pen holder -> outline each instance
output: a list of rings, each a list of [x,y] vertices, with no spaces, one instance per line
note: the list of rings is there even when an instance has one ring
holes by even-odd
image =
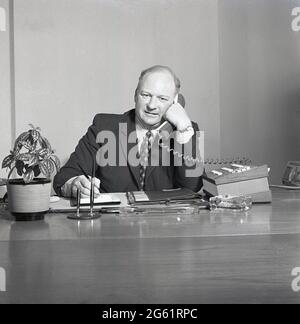
[[[91,214],[88,212],[84,212],[79,215],[75,214],[72,214],[67,216],[68,219],[77,220],[92,220],[97,219],[101,217],[101,214],[99,212]]]
[[[75,220],[91,220],[95,219],[100,218],[101,214],[99,212],[95,213],[93,210],[93,202],[91,202],[90,209],[90,210],[80,214],[80,203],[81,193],[80,189],[77,189],[76,206],[76,214],[72,214],[67,216],[67,218]],[[93,197],[92,198],[93,200]]]

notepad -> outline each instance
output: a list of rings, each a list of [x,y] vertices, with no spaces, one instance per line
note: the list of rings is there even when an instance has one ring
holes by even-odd
[[[94,199],[94,205],[99,205],[106,204],[104,205],[116,204],[120,204],[121,202],[120,198],[118,196],[111,193],[101,193],[98,197]],[[89,197],[85,197],[80,199],[80,204],[83,205],[89,205],[90,203],[90,199]],[[72,206],[76,206],[76,201],[74,200],[72,200],[71,204]]]

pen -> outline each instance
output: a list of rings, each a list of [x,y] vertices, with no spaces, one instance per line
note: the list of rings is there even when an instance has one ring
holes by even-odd
[[[92,206],[94,203],[94,193],[95,177],[95,160],[93,157],[92,174],[91,179],[91,183],[90,200],[90,204],[91,202],[92,200]],[[80,164],[78,165],[84,176],[89,180],[90,180],[90,177]],[[92,190],[93,192],[93,197],[92,194]]]
[[[77,189],[77,202],[76,211],[76,215],[79,219],[80,215],[80,199],[81,193],[80,189]]]
[[[79,163],[78,165],[79,167],[85,177],[89,180],[89,176],[86,172]]]
[[[93,157],[92,177],[91,180],[90,198],[90,215],[93,216],[93,212],[94,198],[94,191],[95,175],[95,160]]]

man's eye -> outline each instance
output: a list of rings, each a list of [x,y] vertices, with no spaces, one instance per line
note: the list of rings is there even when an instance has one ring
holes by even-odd
[[[145,98],[150,97],[150,95],[145,93],[142,93],[141,96]]]
[[[169,101],[167,100],[169,99],[165,98],[160,97],[160,99],[159,97],[160,101],[165,102]]]

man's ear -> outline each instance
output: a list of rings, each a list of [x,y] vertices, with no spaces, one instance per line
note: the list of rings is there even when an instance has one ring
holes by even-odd
[[[178,103],[178,94],[176,94],[174,98],[174,99],[173,103],[176,104]]]
[[[184,109],[185,107],[185,100],[184,96],[180,93],[178,95],[178,102]]]
[[[137,95],[138,89],[137,87],[134,94],[134,101],[136,105],[137,101],[137,97],[138,93]]]

